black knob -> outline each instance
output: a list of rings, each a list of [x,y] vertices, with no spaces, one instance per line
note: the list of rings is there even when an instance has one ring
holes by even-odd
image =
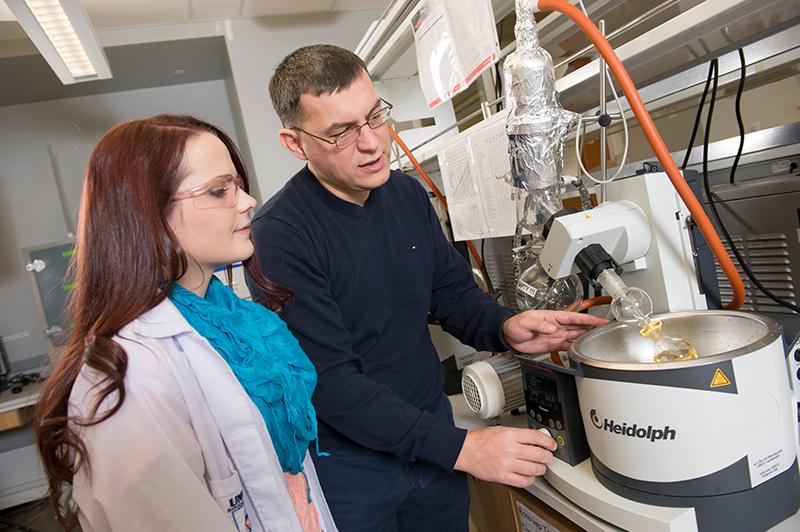
[[[597,287],[597,278],[601,272],[607,269],[614,269],[617,274],[622,274],[622,269],[618,264],[606,251],[600,244],[591,244],[576,254],[575,263],[579,269]]]
[[[607,127],[612,124],[612,119],[610,115],[606,114],[601,114],[598,119],[598,122],[601,127]]]
[[[800,362],[800,348],[799,348],[794,351],[794,359],[798,362]]]

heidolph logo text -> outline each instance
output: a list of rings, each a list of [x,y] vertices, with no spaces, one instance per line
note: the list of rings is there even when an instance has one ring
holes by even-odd
[[[616,423],[613,419],[603,418],[599,415],[595,409],[590,410],[590,418],[593,424],[597,429],[604,430],[611,433],[631,437],[648,440],[652,442],[663,440],[675,440],[676,436],[676,430],[666,426],[663,428],[655,428],[651,425],[645,427],[635,423],[630,425],[625,422],[621,424]]]

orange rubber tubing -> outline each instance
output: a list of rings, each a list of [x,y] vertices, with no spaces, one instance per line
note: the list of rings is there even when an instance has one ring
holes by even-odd
[[[580,304],[577,309],[573,310],[576,312],[580,312],[587,309],[592,307],[601,305],[610,304],[612,300],[611,296],[600,296],[584,300]]]
[[[706,213],[678,169],[655,126],[638,93],[628,73],[612,48],[593,23],[577,8],[562,0],[538,0],[538,9],[542,11],[558,11],[572,19],[592,41],[617,79],[655,154],[663,167],[674,187],[686,205],[717,259],[733,289],[733,300],[725,305],[725,309],[738,309],[743,305],[745,292],[743,282]]]
[[[389,126],[389,131],[390,135],[408,157],[415,169],[420,175],[434,194],[445,209],[448,209],[446,200],[438,188],[423,169],[404,142],[393,128]],[[478,267],[482,272],[486,272],[483,262],[473,242],[468,240],[466,243],[468,248]],[[491,282],[488,278],[487,283]]]

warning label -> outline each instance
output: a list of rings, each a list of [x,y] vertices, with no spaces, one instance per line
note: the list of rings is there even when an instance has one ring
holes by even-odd
[[[712,388],[723,387],[731,384],[731,381],[727,377],[721,370],[722,369],[717,368],[711,381],[710,386]]]
[[[780,460],[783,450],[779,450],[767,456],[756,461],[753,465],[762,479],[766,479],[778,472],[780,465]]]

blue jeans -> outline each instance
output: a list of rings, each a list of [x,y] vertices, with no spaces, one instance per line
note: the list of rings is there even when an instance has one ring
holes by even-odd
[[[363,448],[332,451],[330,456],[317,458],[316,453],[312,454],[324,494],[338,528],[342,532],[466,532],[468,528],[469,493],[466,475],[458,470],[449,473],[434,465],[423,461],[408,462],[390,454]],[[433,414],[453,422],[449,400],[444,397]]]

